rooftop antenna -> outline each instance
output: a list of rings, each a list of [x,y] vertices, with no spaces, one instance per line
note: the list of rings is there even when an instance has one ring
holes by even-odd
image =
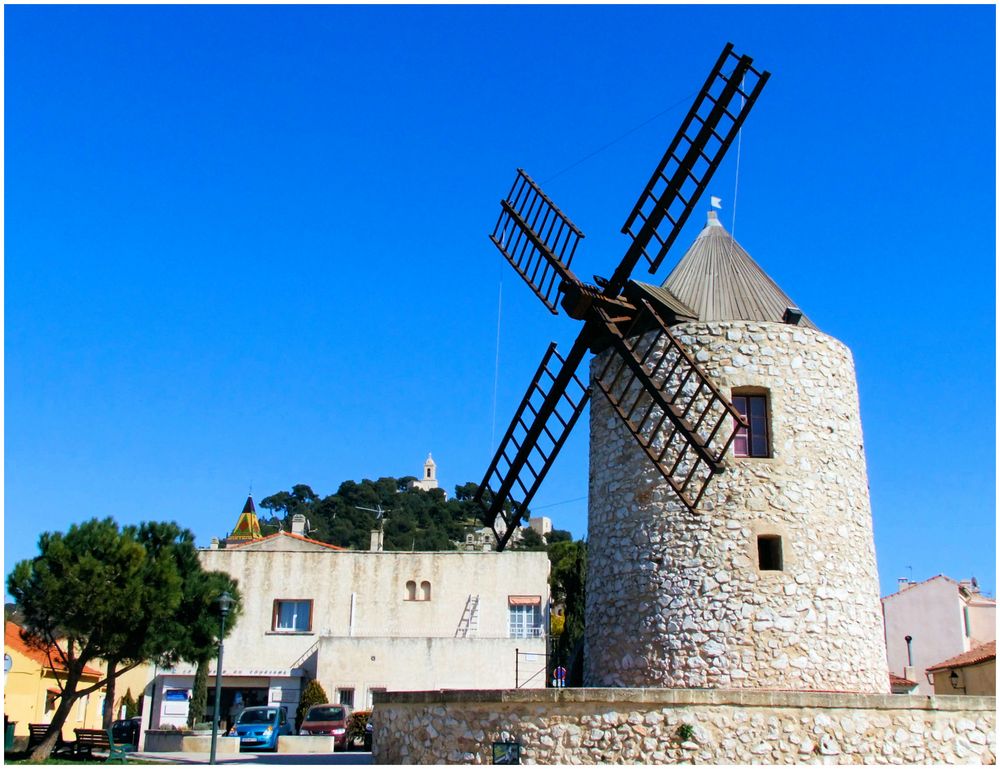
[[[386,510],[378,503],[375,508],[371,508],[359,506],[355,506],[356,509],[372,512],[376,514],[376,521],[378,522],[379,530],[383,532],[384,520],[390,510]]]
[[[519,169],[490,238],[493,243],[551,313],[557,314],[560,305],[570,317],[583,322],[581,332],[565,357],[550,344],[474,496],[496,538],[499,552],[528,515],[528,506],[590,398],[590,388],[576,375],[587,354],[612,350],[602,370],[593,372],[592,385],[601,391],[685,507],[695,511],[712,477],[724,469],[723,460],[740,427],[747,428],[747,421],[668,327],[689,318],[689,310],[630,278],[640,261],[646,261],[649,273],[656,273],[729,149],[770,75],[754,68],[751,57],[738,54],[727,44],[621,230],[631,241],[609,278],[595,276],[593,285],[581,281],[569,267],[583,234],[523,169]]]

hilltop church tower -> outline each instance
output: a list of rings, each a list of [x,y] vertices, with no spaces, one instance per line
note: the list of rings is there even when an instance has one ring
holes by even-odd
[[[596,394],[591,403],[590,505],[584,684],[588,686],[748,688],[889,693],[889,687],[857,386],[851,353],[845,345],[818,330],[726,231],[712,211],[705,229],[659,289],[690,310],[689,318],[671,329],[750,422],[728,450],[725,470],[713,479],[694,513],[676,498],[604,397]],[[607,351],[595,357],[591,372],[599,371]]]

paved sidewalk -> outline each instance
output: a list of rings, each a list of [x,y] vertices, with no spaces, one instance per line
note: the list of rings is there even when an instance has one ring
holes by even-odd
[[[242,764],[265,765],[367,765],[372,763],[372,756],[370,752],[344,752],[315,754],[301,754],[258,752],[243,752],[239,754],[217,754],[216,761],[218,765],[237,765]],[[175,764],[209,764],[209,753],[185,752],[137,752],[128,754],[133,758]]]

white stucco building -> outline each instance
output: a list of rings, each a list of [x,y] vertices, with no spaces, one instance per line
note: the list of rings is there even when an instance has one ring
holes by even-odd
[[[304,520],[294,521],[292,531],[199,552],[205,569],[227,572],[238,580],[244,603],[243,613],[224,645],[222,708],[224,721],[238,695],[244,706],[281,703],[293,716],[301,689],[309,679],[318,679],[331,699],[360,709],[370,707],[373,691],[543,687],[548,621],[548,558],[544,552],[416,552],[350,551],[309,539],[302,534]],[[185,723],[194,670],[190,665],[159,672],[153,685],[151,727]],[[215,661],[210,668],[210,689],[214,685]]]
[[[918,683],[917,693],[929,695],[936,693],[925,672],[928,668],[980,645],[996,639],[996,601],[981,594],[974,580],[957,581],[944,575],[937,575],[920,583],[900,578],[898,591],[881,599],[885,630],[885,642],[890,673]]]

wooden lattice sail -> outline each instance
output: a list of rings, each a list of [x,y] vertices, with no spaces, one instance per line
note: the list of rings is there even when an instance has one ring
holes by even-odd
[[[768,73],[755,69],[749,57],[736,55],[729,43],[720,56],[622,228],[632,241],[610,278],[592,286],[579,280],[569,266],[584,235],[525,172],[519,168],[490,239],[549,310],[556,314],[560,305],[570,317],[583,321],[583,329],[565,358],[550,345],[479,487],[476,498],[501,550],[526,516],[531,501],[591,394],[576,374],[587,353],[613,349],[594,381],[682,502],[694,511],[713,475],[723,469],[722,460],[738,429],[747,423],[669,330],[670,324],[690,318],[690,311],[666,289],[651,293],[630,279],[637,262],[646,260],[650,274],[657,270],[703,193],[768,79]]]

